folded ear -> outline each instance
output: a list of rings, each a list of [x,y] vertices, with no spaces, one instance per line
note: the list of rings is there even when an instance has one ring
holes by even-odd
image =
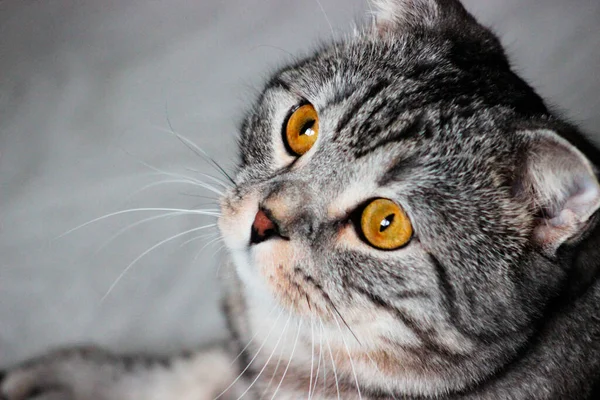
[[[376,8],[375,14],[378,31],[382,33],[384,32],[414,28],[420,26],[437,26],[446,19],[454,17],[471,18],[464,8],[458,0],[373,0],[373,3]]]
[[[584,232],[591,217],[600,207],[600,187],[594,166],[580,151],[553,131],[540,130],[523,132],[526,142],[526,155],[524,167],[517,182],[533,206],[541,211],[541,218],[536,223],[533,240],[546,252],[553,255],[560,245]]]

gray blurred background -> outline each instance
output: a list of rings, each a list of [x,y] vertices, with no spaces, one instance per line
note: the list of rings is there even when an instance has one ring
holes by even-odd
[[[158,218],[122,231],[126,227],[161,212],[133,212],[104,219],[62,237],[56,237],[89,220],[124,209],[153,207],[182,208],[214,208],[211,200],[196,196],[212,195],[191,184],[160,181],[181,179],[178,174],[203,179],[196,171],[217,174],[170,133],[170,128],[191,139],[230,171],[235,162],[236,123],[272,69],[313,48],[318,41],[349,33],[354,23],[365,20],[367,0],[233,0],[221,1],[143,0],[0,0],[0,367],[58,345],[94,342],[119,351],[149,350],[163,352],[201,344],[223,334],[224,324],[218,309],[217,264],[223,253],[219,241],[202,248],[216,234],[214,228],[182,236],[154,249],[135,264],[105,298],[106,293],[125,268],[141,254],[168,237],[213,222],[215,218],[187,215]],[[500,35],[517,70],[560,111],[597,138],[600,131],[600,0],[467,0],[466,7]],[[205,232],[213,236],[185,242]],[[107,243],[117,232],[122,235]]]

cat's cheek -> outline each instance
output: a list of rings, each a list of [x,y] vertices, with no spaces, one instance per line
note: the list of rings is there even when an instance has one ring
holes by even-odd
[[[307,274],[303,271],[303,267],[310,264],[306,250],[292,241],[276,240],[258,245],[254,251],[253,263],[256,265],[261,277],[277,302],[298,315],[309,316],[319,315],[326,320],[330,319],[322,297],[322,293],[311,284]]]
[[[253,251],[253,260],[260,274],[275,297],[286,306],[295,309],[298,302],[298,296],[300,289],[297,284],[292,280],[292,272],[296,263],[301,262],[301,257],[298,251],[294,250],[294,245],[289,241],[277,240],[264,243],[256,247]]]

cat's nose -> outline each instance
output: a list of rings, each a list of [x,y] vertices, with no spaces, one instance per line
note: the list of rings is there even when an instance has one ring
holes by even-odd
[[[267,240],[274,237],[282,237],[279,231],[277,223],[271,218],[260,208],[256,215],[253,223],[251,229],[250,244],[257,244]]]

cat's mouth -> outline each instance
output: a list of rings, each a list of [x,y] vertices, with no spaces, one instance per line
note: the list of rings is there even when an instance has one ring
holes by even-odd
[[[329,320],[334,308],[333,304],[317,277],[311,275],[303,266],[310,264],[306,251],[297,243],[288,237],[267,210],[262,209],[258,206],[257,195],[250,194],[238,199],[226,198],[221,203],[222,215],[219,219],[218,224],[226,244],[230,252],[239,275],[251,292],[268,290],[276,301],[298,315],[310,316],[319,315],[325,320]]]

